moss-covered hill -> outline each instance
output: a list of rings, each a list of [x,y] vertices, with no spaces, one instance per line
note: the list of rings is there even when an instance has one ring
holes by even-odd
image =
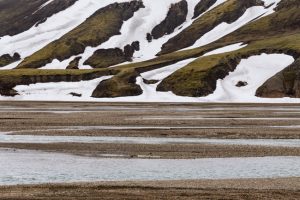
[[[231,71],[233,71],[242,58],[246,58],[253,55],[257,55],[263,53],[284,53],[293,56],[296,60],[299,59],[300,53],[300,20],[299,3],[294,3],[289,0],[280,2],[277,12],[247,25],[227,36],[213,43],[198,49],[199,51],[210,48],[213,46],[223,46],[240,42],[244,42],[248,46],[240,50],[233,52],[200,58],[170,76],[159,85],[158,90],[163,91],[172,91],[176,94],[190,96],[204,96],[210,94],[215,90],[217,79],[222,79]],[[287,88],[278,96],[292,96],[297,92],[287,92],[292,89]],[[258,95],[267,97],[270,96],[274,96],[266,88],[263,92],[259,92]],[[291,83],[290,87],[294,88],[294,90],[300,89],[296,87]],[[295,80],[288,80],[291,82],[295,82]],[[281,84],[285,84],[283,79]],[[293,8],[289,6],[293,4]],[[293,78],[289,77],[285,80]]]
[[[84,63],[95,67],[106,68],[89,70],[53,70],[19,69],[0,71],[0,94],[14,93],[13,87],[19,84],[27,84],[39,82],[60,81],[74,81],[82,79],[86,80],[105,75],[113,75],[113,77],[100,83],[93,93],[93,97],[106,97],[135,96],[143,92],[140,86],[136,83],[136,79],[141,73],[164,67],[191,58],[197,58],[192,62],[176,71],[159,83],[157,91],[171,91],[177,95],[184,96],[199,97],[206,96],[214,92],[217,80],[225,77],[234,70],[241,60],[254,55],[259,55],[263,53],[283,53],[294,57],[295,62],[279,73],[272,77],[257,90],[256,95],[262,97],[300,97],[300,0],[281,0],[273,13],[267,16],[260,17],[244,25],[240,28],[221,38],[207,45],[187,50],[180,50],[192,45],[205,34],[223,22],[232,23],[241,17],[248,8],[255,6],[264,6],[264,0],[228,0],[215,8],[207,11],[214,3],[205,0],[199,2],[196,6],[193,15],[196,20],[177,34],[166,41],[161,48],[161,51],[156,58],[140,62],[129,63],[112,68],[106,67],[126,61],[130,61],[130,57],[124,55],[125,50],[114,47],[110,49],[99,49]],[[53,42],[25,59],[17,68],[38,68],[55,59],[62,60],[82,53],[87,46],[96,46],[108,40],[111,36],[119,34],[120,29],[124,21],[132,17],[136,11],[144,7],[143,1],[132,1],[128,3],[113,4],[99,10],[79,26],[58,40]],[[202,57],[207,52],[236,43],[244,43],[245,47],[235,51]],[[167,18],[155,27],[161,26],[162,33],[169,35],[167,29],[171,27],[173,33],[175,27],[182,23],[182,17],[187,18],[185,11],[177,24],[170,25],[171,20]],[[76,57],[70,64],[70,69],[76,69],[80,59]],[[182,11],[186,6],[182,0],[177,9]],[[133,41],[128,41],[129,46]],[[160,32],[158,37],[162,37]]]

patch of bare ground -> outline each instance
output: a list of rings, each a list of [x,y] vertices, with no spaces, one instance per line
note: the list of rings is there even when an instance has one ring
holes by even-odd
[[[19,200],[53,199],[70,200],[79,200],[83,199],[87,200],[102,199],[229,199],[285,199],[298,199],[300,192],[300,178],[289,178],[287,179],[253,179],[231,180],[209,180],[187,181],[163,181],[141,182],[110,182],[88,183],[66,184],[29,185],[25,186],[8,186],[0,187],[0,199]]]
[[[119,144],[115,143],[111,144],[95,144],[73,143],[63,143],[41,144],[19,144],[8,143],[4,144],[0,144],[0,148],[10,148],[30,150],[39,150],[49,152],[53,152],[64,153],[83,156],[100,157],[107,157],[142,158],[152,158],[175,159],[184,159],[207,158],[216,158],[239,157],[254,157],[277,156],[300,156],[300,148],[284,147],[273,147],[238,145],[222,145],[200,144]]]
[[[74,135],[97,136],[120,136],[187,137],[216,138],[243,138],[296,139],[300,139],[300,108],[299,104],[185,104],[163,103],[83,103],[61,102],[0,102],[0,131],[19,131],[14,134],[41,135]],[[134,130],[129,128],[121,130],[106,130],[99,128],[95,128],[95,126],[130,127],[150,127],[145,129]],[[75,130],[73,128],[80,126],[87,129]],[[159,127],[170,127],[170,129],[156,129]],[[59,130],[62,128],[66,130]]]

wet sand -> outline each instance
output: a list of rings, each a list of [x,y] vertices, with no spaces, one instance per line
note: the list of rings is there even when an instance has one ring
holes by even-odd
[[[85,199],[89,200],[96,199],[286,199],[298,199],[300,195],[300,178],[284,178],[282,179],[253,179],[231,180],[213,180],[183,181],[175,181],[121,182],[109,182],[87,183],[61,184],[30,185],[24,186],[4,186],[0,187],[0,199],[15,199],[13,200],[24,199],[30,200],[37,199],[57,199],[66,200],[73,199],[77,200]]]

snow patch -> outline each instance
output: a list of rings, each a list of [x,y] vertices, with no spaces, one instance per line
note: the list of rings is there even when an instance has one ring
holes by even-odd
[[[40,10],[48,5],[54,1],[55,0],[48,0],[48,1],[39,7],[33,14],[34,14]]]
[[[13,97],[1,97],[0,95],[0,100],[26,100],[39,101],[37,100],[43,101],[47,100],[60,101],[83,101],[92,100],[93,98],[91,97],[92,93],[101,81],[111,78],[111,76],[105,76],[92,80],[87,81],[73,82],[69,82],[47,83],[40,83],[28,85],[19,85],[14,88],[20,95]],[[81,97],[75,97],[69,93],[74,93],[82,95]]]
[[[265,5],[269,6],[271,6],[266,8],[262,6],[255,6],[247,9],[243,15],[237,20],[234,22],[230,24],[224,22],[215,27],[214,29],[203,35],[200,39],[195,42],[195,44],[187,48],[183,49],[184,50],[197,48],[211,43],[216,41],[221,38],[237,30],[245,25],[250,22],[260,17],[263,17],[273,13],[275,8],[277,7],[277,4],[281,1],[279,0],[265,0]]]
[[[238,44],[234,44],[219,48],[209,52],[203,55],[204,56],[202,57],[207,56],[218,54],[234,51],[241,49],[247,46],[247,44],[241,43],[236,43]]]
[[[243,59],[237,67],[235,71],[230,73],[227,77],[222,80],[217,80],[217,88],[215,92],[207,98],[217,101],[242,102],[246,102],[275,101],[275,99],[268,99],[270,100],[255,97],[256,90],[266,81],[273,76],[294,62],[294,57],[282,54],[261,54],[261,55],[249,57],[248,59]],[[236,84],[240,81],[245,81],[248,85],[241,87],[236,87]],[[281,100],[284,102],[284,99]]]

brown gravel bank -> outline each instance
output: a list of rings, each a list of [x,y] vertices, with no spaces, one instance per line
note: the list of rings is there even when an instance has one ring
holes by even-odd
[[[32,150],[40,150],[48,152],[55,152],[71,154],[83,156],[102,157],[142,158],[153,158],[176,159],[212,158],[241,157],[253,157],[276,156],[300,156],[300,148],[276,147],[251,146],[231,145],[221,145],[199,144],[164,144],[160,145],[148,144],[95,144],[73,143],[38,144],[14,144],[9,143],[5,144],[0,144],[0,148],[10,148]]]
[[[99,135],[122,136],[155,136],[178,137],[227,138],[300,138],[300,104],[193,104],[141,103],[75,103],[67,102],[63,103],[55,102],[0,102],[0,131],[20,131],[16,134],[62,135]],[[145,129],[135,130],[103,130],[94,126],[109,126],[118,127],[122,126],[133,127],[150,127]],[[78,126],[88,128],[85,130],[74,130],[73,128]],[[172,129],[154,129],[158,127],[169,127]]]
[[[80,200],[84,199],[88,200],[97,199],[229,199],[282,199],[286,200],[293,199],[295,200],[299,198],[300,194],[300,178],[289,178],[287,179],[255,179],[233,180],[210,180],[188,181],[163,181],[141,182],[101,182],[97,183],[65,184],[14,186],[0,187],[0,199],[21,200],[25,199],[30,200],[43,199]]]

